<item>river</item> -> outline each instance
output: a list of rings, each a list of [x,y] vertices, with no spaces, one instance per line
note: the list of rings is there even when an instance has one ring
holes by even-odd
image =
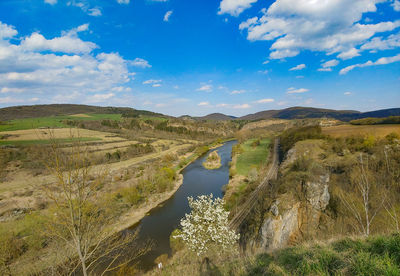
[[[223,145],[216,149],[221,158],[222,165],[219,169],[213,170],[207,170],[202,165],[206,157],[211,150],[205,155],[194,161],[183,170],[183,183],[173,196],[168,200],[158,207],[152,210],[149,215],[145,217],[137,224],[131,230],[139,228],[138,241],[152,240],[154,244],[151,250],[147,254],[140,258],[139,263],[140,268],[146,270],[154,266],[154,260],[159,256],[163,254],[171,255],[171,250],[169,240],[171,234],[173,230],[179,227],[181,218],[186,214],[190,212],[187,197],[195,197],[201,195],[208,195],[212,193],[215,197],[223,197],[222,187],[229,182],[229,163],[231,160],[232,147],[237,141],[228,141]]]

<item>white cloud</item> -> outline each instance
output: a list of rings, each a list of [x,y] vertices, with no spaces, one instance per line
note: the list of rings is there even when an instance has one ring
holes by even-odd
[[[152,87],[161,87],[161,84],[159,83],[155,83],[157,84],[153,84]]]
[[[68,6],[74,6],[79,8],[84,12],[90,16],[95,16],[95,17],[103,15],[102,14],[101,9],[98,7],[90,7],[88,3],[89,2],[78,0],[72,0],[67,3]]]
[[[310,89],[302,88],[297,89],[293,87],[289,87],[291,88],[288,88],[287,93],[288,94],[303,93],[310,91],[308,90]]]
[[[231,94],[233,95],[236,94],[241,94],[246,92],[246,90],[242,89],[240,90],[235,90],[231,91],[230,95]]]
[[[360,68],[365,67],[380,65],[384,65],[400,61],[400,54],[395,55],[397,56],[388,57],[384,57],[380,58],[376,61],[375,62],[369,61],[366,62],[361,64],[356,64],[348,66],[340,70],[339,74],[343,75],[356,68]]]
[[[319,68],[318,71],[332,71],[332,69],[330,68],[337,66],[339,63],[339,61],[335,59],[333,59],[328,61],[327,61],[322,64],[322,68]]]
[[[360,51],[355,48],[352,48],[339,54],[337,57],[342,59],[345,60],[350,59],[357,56],[360,56],[359,52]]]
[[[18,33],[14,26],[9,25],[5,24],[0,21],[0,39],[12,38],[13,37],[17,35]]]
[[[343,95],[347,95],[346,96],[353,94],[352,93],[348,91],[343,93],[345,94]]]
[[[129,4],[130,2],[130,0],[118,0],[116,1],[120,4]]]
[[[20,46],[24,49],[30,51],[47,51],[69,53],[79,54],[84,53],[90,53],[94,49],[99,47],[94,43],[81,40],[77,35],[78,32],[86,31],[88,28],[88,24],[84,24],[70,31],[63,33],[60,37],[56,37],[52,39],[46,39],[44,36],[37,32],[33,33],[29,36],[25,37],[21,42]]]
[[[324,52],[329,55],[333,54],[337,54],[339,58],[346,59],[359,55],[357,48],[377,33],[391,31],[400,26],[400,20],[392,22],[382,22],[375,24],[363,24],[359,22],[361,20],[364,13],[377,11],[376,4],[383,0],[338,0],[332,1],[300,0],[277,0],[267,9],[263,9],[263,16],[250,18],[246,21],[241,23],[239,27],[240,30],[247,30],[247,38],[252,41],[259,40],[264,40],[273,41],[270,55],[270,59],[279,59],[296,56],[303,50]]]
[[[53,5],[57,3],[57,0],[44,0],[44,2],[48,4]]]
[[[300,64],[296,66],[289,69],[289,71],[293,71],[305,69],[306,67],[306,65],[304,64]]]
[[[132,61],[132,65],[137,67],[146,68],[150,68],[152,67],[147,60],[145,60],[141,58],[136,58]]]
[[[361,46],[362,51],[363,50],[369,50],[374,52],[378,50],[384,50],[393,49],[399,47],[400,47],[400,31],[399,33],[390,35],[390,36],[385,39],[386,38],[380,37],[375,37],[368,42]]]
[[[88,11],[88,15],[98,17],[96,16],[101,16],[102,14],[102,13],[99,7],[95,7],[93,8],[89,8]]]
[[[262,63],[262,64],[266,65],[267,64],[271,61],[267,60]]]
[[[246,109],[252,107],[248,104],[236,104],[238,105],[234,105],[233,108],[238,109]]]
[[[270,103],[274,102],[274,99],[269,98],[265,99],[261,99],[255,102],[259,104]]]
[[[21,93],[25,91],[25,89],[21,88],[14,88],[4,87],[0,89],[0,93]]]
[[[206,84],[205,84],[200,87],[201,88],[196,89],[196,91],[211,92],[213,88],[212,85]]]
[[[150,84],[152,85],[157,84],[161,82],[162,82],[162,80],[150,79],[149,80],[143,81],[142,84]]]
[[[88,102],[91,103],[95,103],[104,102],[105,100],[109,100],[111,98],[115,96],[115,94],[113,93],[107,93],[105,94],[94,94],[93,96],[89,96],[88,98]]]
[[[164,16],[163,20],[164,22],[168,22],[171,15],[172,15],[173,11],[171,10],[169,11],[167,11]]]
[[[199,105],[197,106],[209,106],[210,105],[209,102],[201,102],[197,104]]]
[[[400,10],[400,1],[398,0],[394,0],[392,4],[392,6],[394,10],[399,12]]]
[[[49,102],[58,95],[71,95],[73,91],[79,91],[82,95],[80,102],[85,103],[102,100],[105,96],[87,96],[91,95],[107,95],[114,87],[124,86],[131,80],[134,73],[128,71],[129,62],[117,53],[107,53],[101,52],[94,54],[91,50],[98,46],[92,42],[82,41],[78,36],[79,32],[89,29],[87,23],[74,29],[63,32],[61,36],[48,39],[38,33],[34,33],[23,37],[17,37],[18,32],[13,27],[0,22],[0,82],[1,92],[10,100],[15,99],[12,103],[27,102],[34,98],[38,98],[45,102]],[[8,96],[11,93],[18,93],[20,98],[16,99]],[[75,44],[70,43],[72,40]]]
[[[227,107],[231,105],[224,103],[219,103],[221,104],[217,104],[216,107]]]
[[[218,14],[223,14],[227,13],[233,16],[237,16],[245,10],[245,9],[250,8],[253,3],[257,2],[257,0],[222,0],[220,3]]]

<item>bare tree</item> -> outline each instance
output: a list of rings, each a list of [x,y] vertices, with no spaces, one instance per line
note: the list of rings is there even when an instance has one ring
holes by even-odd
[[[378,191],[377,181],[369,169],[369,161],[368,156],[364,158],[363,154],[360,154],[357,167],[355,169],[352,174],[351,181],[354,185],[356,189],[356,196],[352,197],[347,194],[341,193],[340,197],[343,203],[346,208],[356,220],[358,222],[355,226],[360,233],[366,236],[370,236],[371,226],[376,216],[383,206],[385,202],[386,196]],[[380,190],[384,192],[384,189]]]
[[[77,263],[71,270],[71,273],[79,269],[85,276],[91,273],[102,275],[106,272],[117,268],[146,252],[146,247],[139,250],[132,248],[128,250],[123,250],[132,244],[135,234],[114,234],[110,224],[115,220],[110,207],[110,203],[103,199],[99,192],[107,177],[107,170],[103,169],[93,171],[90,165],[87,151],[79,139],[74,141],[70,147],[63,148],[62,149],[54,138],[51,147],[51,153],[46,163],[47,167],[56,179],[55,185],[48,185],[44,186],[46,194],[53,204],[52,212],[47,229],[49,235],[62,243],[65,247],[65,261]]]

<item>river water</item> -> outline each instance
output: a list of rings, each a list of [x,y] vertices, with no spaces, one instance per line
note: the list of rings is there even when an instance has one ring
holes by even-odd
[[[139,259],[139,267],[146,270],[154,266],[154,260],[159,256],[163,254],[171,254],[171,250],[169,242],[169,238],[173,230],[179,227],[181,218],[186,214],[190,212],[187,197],[196,197],[200,195],[208,195],[212,193],[215,197],[222,197],[222,187],[229,182],[229,164],[231,157],[232,147],[237,141],[228,141],[222,146],[216,149],[221,158],[222,165],[219,169],[213,170],[207,170],[202,165],[209,152],[186,167],[183,171],[183,183],[174,195],[160,206],[152,210],[149,215],[145,217],[136,225],[131,230],[139,228],[138,241],[143,241],[151,239],[154,244],[151,251]]]

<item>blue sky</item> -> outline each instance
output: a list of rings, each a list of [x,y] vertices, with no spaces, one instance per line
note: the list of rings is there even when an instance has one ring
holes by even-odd
[[[0,5],[0,107],[29,104],[74,103],[108,106],[126,106],[174,115],[204,115],[215,111],[237,116],[269,109],[279,109],[292,106],[305,106],[366,111],[400,106],[400,0],[204,0],[1,0]]]

